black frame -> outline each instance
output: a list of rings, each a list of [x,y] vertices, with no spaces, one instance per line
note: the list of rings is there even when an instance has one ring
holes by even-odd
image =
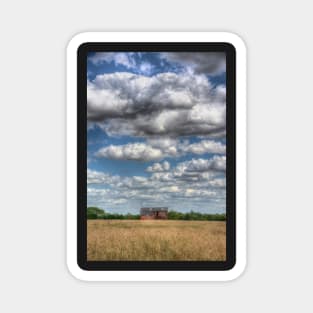
[[[77,174],[77,262],[80,268],[84,270],[100,270],[104,271],[125,270],[135,270],[146,271],[144,270],[165,271],[171,270],[178,271],[196,271],[229,270],[233,268],[236,262],[236,49],[231,43],[209,42],[195,43],[191,42],[179,43],[152,43],[148,42],[142,43],[133,42],[127,43],[115,43],[93,42],[80,45],[77,51]],[[226,52],[226,261],[87,261],[87,141],[87,86],[86,82],[87,72],[87,56],[89,52],[105,52],[103,51],[114,52],[180,52]]]

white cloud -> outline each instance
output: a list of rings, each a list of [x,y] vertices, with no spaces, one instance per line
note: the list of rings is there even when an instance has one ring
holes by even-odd
[[[148,167],[147,167],[146,171],[149,172],[160,172],[169,171],[170,167],[170,163],[166,161],[162,162],[164,163],[155,163],[152,165]]]
[[[121,176],[88,169],[87,173],[88,191],[88,203],[115,210],[128,210],[137,213],[140,205],[166,205],[171,209],[188,210],[195,208],[211,209],[225,211],[225,196],[226,145],[218,138],[224,138],[226,131],[226,86],[214,87],[206,75],[217,75],[225,70],[225,56],[221,54],[192,53],[161,53],[162,63],[171,62],[181,73],[162,73],[147,77],[153,73],[153,65],[136,56],[132,53],[107,53],[97,53],[89,58],[94,65],[109,63],[140,74],[121,72],[98,75],[87,83],[87,105],[88,129],[98,125],[109,136],[129,136],[145,138],[127,144],[103,146],[94,154],[98,157],[120,160],[129,160],[151,162],[143,176]],[[181,157],[191,155],[196,158],[173,165],[169,164],[174,157],[176,162]],[[94,158],[89,166],[96,165],[99,160]],[[205,154],[216,154],[207,160]]]
[[[87,113],[89,122],[96,122],[109,135],[123,135],[144,137],[151,136],[168,136],[211,135],[216,136],[225,134],[226,113],[225,108],[225,91],[222,87],[217,89],[213,87],[204,75],[194,75],[186,73],[181,74],[171,73],[162,73],[149,77],[128,73],[115,73],[99,75],[87,85]]]
[[[179,163],[174,168],[165,162],[161,163],[156,163],[152,165],[156,171],[151,171],[149,177],[143,176],[124,177],[118,176],[111,176],[106,173],[88,170],[88,203],[94,205],[101,204],[103,208],[118,208],[136,213],[142,205],[165,205],[170,207],[170,209],[189,210],[203,205],[203,208],[211,208],[210,204],[221,211],[225,211],[225,178],[223,173],[221,164],[225,162],[225,158],[217,156],[206,160],[204,159],[196,159]]]
[[[184,196],[187,197],[212,197],[217,195],[217,193],[216,191],[202,190],[197,189],[187,188],[184,193]]]
[[[220,142],[209,140],[203,140],[199,142],[191,144],[185,147],[184,151],[187,152],[197,154],[211,153],[218,154],[225,154],[226,152],[226,146]]]
[[[111,145],[107,147],[100,149],[95,155],[99,157],[104,157],[112,159],[123,160],[147,161],[151,161],[161,159],[163,156],[161,150],[152,147],[144,143],[129,143],[129,144],[117,146]]]
[[[164,161],[162,165],[163,166],[163,170],[166,171],[170,170],[170,163],[166,161]]]
[[[87,184],[110,184],[117,183],[119,180],[119,176],[117,175],[112,176],[108,174],[100,172],[87,169]]]
[[[116,66],[118,65],[122,65],[129,69],[134,68],[136,67],[136,63],[134,57],[134,53],[128,52],[130,53],[116,52],[98,52],[93,55],[93,56],[89,57],[89,59],[92,63],[96,65],[100,64],[104,62],[109,63],[113,62]]]
[[[152,71],[154,67],[151,63],[146,62],[142,62],[141,64],[140,62],[139,69],[140,73],[145,74],[143,75],[147,75],[151,74]]]
[[[192,173],[197,172],[216,171],[226,171],[226,156],[214,156],[213,158],[209,159],[194,159],[180,163],[177,167],[177,171],[181,173]]]
[[[127,200],[123,198],[119,199],[114,199],[112,202],[115,204],[122,204],[127,203]]]
[[[151,180],[160,182],[161,183],[170,183],[177,184],[178,182],[185,186],[189,186],[193,185],[197,188],[210,188],[208,187],[216,188],[220,188],[225,187],[225,179],[220,177],[225,175],[226,159],[223,155],[220,157],[216,156],[210,159],[193,159],[189,161],[178,163],[176,167],[172,168],[170,172],[158,171],[148,171],[152,173]]]
[[[166,192],[164,193],[177,193],[181,192],[181,187],[180,187],[176,185],[170,185],[172,186],[168,186],[162,187],[160,188],[160,192],[162,193]]]
[[[110,145],[99,150],[96,154],[97,157],[102,157],[112,159],[123,160],[146,161],[160,160],[165,158],[178,157],[191,153],[199,155],[207,153],[216,154],[225,154],[226,150],[226,146],[220,142],[211,140],[203,140],[196,143],[189,144],[189,140],[181,140],[165,137],[161,138],[149,138],[146,143],[131,143],[123,145]],[[151,169],[147,171],[153,171]]]

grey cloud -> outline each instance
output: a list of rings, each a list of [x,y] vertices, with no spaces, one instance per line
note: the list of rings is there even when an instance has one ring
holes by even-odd
[[[169,172],[156,171],[151,175],[152,180],[154,180],[166,183],[167,182],[176,182],[181,181],[185,182],[198,183],[205,182],[204,186],[218,187],[222,187],[224,183],[224,180],[216,176],[220,175],[224,176],[226,167],[226,156],[215,156],[209,159],[193,159],[189,161],[185,161],[177,164],[178,165]],[[199,183],[197,186],[199,187]]]
[[[128,73],[114,73],[99,75],[91,82],[87,83],[87,113],[89,122],[95,122],[110,135],[127,135],[143,137],[150,136],[170,136],[209,135],[216,136],[225,134],[226,113],[225,108],[225,91],[224,87],[213,88],[207,79],[202,75],[163,73],[150,77]]]
[[[197,52],[199,53],[191,52],[167,52],[165,53],[161,53],[161,57],[172,63],[176,63],[188,68],[192,70],[196,73],[203,73],[211,75],[217,75],[222,73],[226,71],[226,58],[225,53],[221,52]]]
[[[215,171],[226,171],[226,156],[214,156],[213,158],[209,159],[191,159],[193,160],[183,162],[179,164],[178,169],[184,172],[203,172],[212,170]]]

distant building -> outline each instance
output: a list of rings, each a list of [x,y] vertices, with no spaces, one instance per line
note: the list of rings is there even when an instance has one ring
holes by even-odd
[[[168,219],[168,208],[166,207],[144,207],[140,209],[140,218],[141,220],[154,219]]]

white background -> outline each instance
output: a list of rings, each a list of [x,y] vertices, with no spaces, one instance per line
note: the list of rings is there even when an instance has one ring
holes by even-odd
[[[312,241],[313,193],[311,176],[313,171],[312,74],[313,68],[312,9],[309,1],[190,1],[185,4],[181,1],[65,1],[59,2],[29,1],[2,1],[0,6],[1,40],[0,74],[1,84],[0,125],[1,161],[0,165],[1,203],[0,236],[0,312],[204,312],[214,311],[223,312],[238,311],[245,312],[312,312],[313,247]],[[70,38],[79,31],[140,31],[144,30],[201,31],[231,31],[241,35],[247,45],[248,53],[248,266],[243,276],[231,283],[86,283],[76,280],[68,273],[65,262],[65,47]]]

